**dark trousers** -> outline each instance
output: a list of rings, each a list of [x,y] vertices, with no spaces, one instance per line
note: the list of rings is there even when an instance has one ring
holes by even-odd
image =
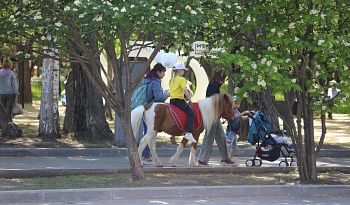
[[[188,118],[187,119],[187,128],[186,132],[191,133],[193,132],[194,122],[194,117],[195,117],[193,109],[187,104],[185,100],[180,99],[176,98],[172,99],[170,99],[170,103],[174,105],[182,110],[186,113]]]
[[[10,117],[11,117],[11,112],[13,105],[15,101],[15,94],[0,94],[0,99],[2,104],[5,108]]]

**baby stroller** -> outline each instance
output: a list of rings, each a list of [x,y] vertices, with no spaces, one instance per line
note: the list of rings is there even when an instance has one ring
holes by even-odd
[[[248,159],[246,162],[246,166],[249,167],[255,166],[258,167],[262,165],[262,160],[266,160],[272,162],[278,160],[281,153],[285,159],[279,163],[280,167],[292,166],[293,162],[295,163],[292,155],[294,152],[293,148],[289,145],[284,143],[279,143],[275,140],[278,137],[284,137],[283,133],[287,131],[281,130],[273,131],[271,128],[271,124],[269,120],[261,111],[257,111],[254,116],[248,115],[252,120],[248,136],[248,142],[253,145],[257,144],[254,157],[253,159]],[[290,158],[290,163],[288,163],[288,158]],[[257,155],[259,158],[261,159],[257,159]]]

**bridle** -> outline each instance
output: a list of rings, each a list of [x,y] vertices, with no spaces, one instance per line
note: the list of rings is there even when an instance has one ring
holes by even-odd
[[[221,114],[221,115],[226,114],[229,118],[230,119],[234,117],[234,114],[230,115],[228,114],[225,108],[225,104],[224,104],[222,113]]]

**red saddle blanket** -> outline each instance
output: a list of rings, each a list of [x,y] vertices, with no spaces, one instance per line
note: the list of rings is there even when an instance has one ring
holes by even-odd
[[[167,103],[171,114],[175,122],[180,130],[185,132],[187,128],[187,114],[183,111],[177,107],[171,104]],[[194,125],[194,130],[197,130],[202,124],[202,116],[199,108],[198,103],[193,103],[193,109],[195,114]]]

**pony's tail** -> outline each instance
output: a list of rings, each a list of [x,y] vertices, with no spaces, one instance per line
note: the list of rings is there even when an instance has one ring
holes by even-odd
[[[145,112],[145,107],[142,105],[139,106],[132,110],[131,115],[131,122],[133,133],[135,138],[137,138],[138,133],[141,120],[143,116],[144,110]]]

